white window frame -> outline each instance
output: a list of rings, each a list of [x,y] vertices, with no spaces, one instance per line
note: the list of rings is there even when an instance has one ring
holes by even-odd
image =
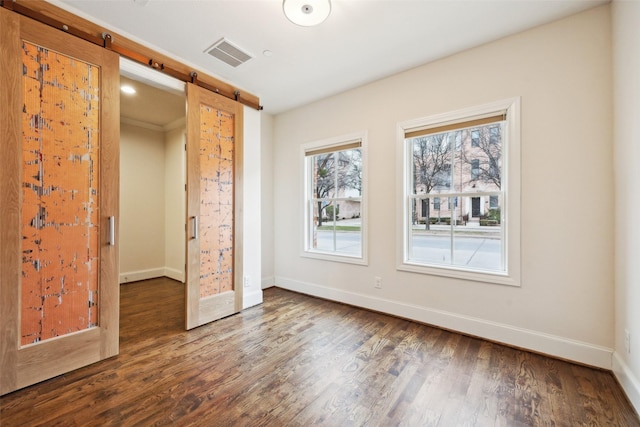
[[[303,209],[302,234],[300,255],[303,257],[362,265],[368,265],[368,199],[367,195],[368,183],[367,146],[367,131],[361,131],[307,143],[301,145],[300,155],[302,195]],[[306,153],[317,150],[336,148],[357,140],[361,140],[362,180],[362,186],[360,199],[361,205],[360,215],[361,225],[361,256],[355,256],[343,253],[327,252],[313,248],[311,244],[311,230],[313,226],[311,218],[309,202],[312,192],[309,176],[310,175],[309,164]]]
[[[397,137],[396,166],[398,171],[397,178],[397,226],[397,270],[504,285],[520,286],[521,280],[520,200],[521,186],[520,97],[516,97],[455,111],[402,122],[397,124]],[[407,200],[411,187],[410,158],[405,138],[406,132],[440,126],[453,125],[461,122],[493,116],[497,113],[506,111],[506,117],[503,150],[503,180],[502,184],[504,195],[503,239],[506,246],[505,259],[505,272],[490,272],[467,269],[449,265],[436,266],[423,264],[408,260],[409,238],[409,204]],[[439,193],[438,197],[446,197],[446,193]]]

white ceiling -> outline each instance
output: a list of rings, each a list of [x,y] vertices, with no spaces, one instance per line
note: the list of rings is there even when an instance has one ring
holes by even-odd
[[[179,60],[195,69],[199,69],[258,96],[266,112],[275,114],[453,54],[578,12],[605,3],[610,0],[332,0],[332,13],[326,21],[315,27],[302,27],[289,22],[282,13],[282,0],[49,0],[53,3]],[[254,57],[235,69],[204,52],[208,47],[224,37]],[[268,57],[262,54],[266,49],[273,53]]]

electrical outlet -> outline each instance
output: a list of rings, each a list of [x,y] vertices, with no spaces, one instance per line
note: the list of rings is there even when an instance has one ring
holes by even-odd
[[[379,289],[383,288],[382,287],[382,278],[378,276],[375,276],[374,279],[374,288]]]
[[[243,284],[245,288],[251,287],[250,286],[250,278],[249,276],[245,276],[243,279]]]
[[[625,348],[627,353],[629,354],[631,353],[630,338],[630,334],[628,330],[626,328],[624,331]]]

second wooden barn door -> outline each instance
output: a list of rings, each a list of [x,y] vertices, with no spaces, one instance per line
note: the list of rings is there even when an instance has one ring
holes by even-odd
[[[187,84],[187,247],[186,328],[190,329],[238,312],[242,309],[242,292],[241,233],[242,227],[240,206],[242,143],[242,107],[239,103],[192,84]]]

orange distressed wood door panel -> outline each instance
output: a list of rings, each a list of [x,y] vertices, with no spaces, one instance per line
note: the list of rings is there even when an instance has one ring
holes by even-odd
[[[190,230],[187,239],[187,270],[186,327],[190,329],[240,311],[242,304],[241,270],[240,225],[237,206],[240,177],[238,166],[242,153],[242,108],[240,104],[194,85],[188,84],[187,89],[188,108],[187,127],[187,220]]]
[[[1,351],[2,368],[0,390],[3,394],[116,354],[118,350],[118,316],[117,247],[107,240],[118,234],[109,230],[118,211],[119,61],[117,54],[2,9],[0,19],[3,59],[0,77],[2,111],[10,112],[0,123],[0,133],[7,155],[3,156],[3,184],[0,188],[0,195],[7,209],[2,209],[0,229],[3,244],[0,303],[2,308]]]
[[[28,345],[97,326],[98,322],[99,198],[100,194],[98,167],[93,166],[99,162],[99,67],[23,40],[23,72],[22,81],[24,106],[22,117],[22,205],[21,345]]]

